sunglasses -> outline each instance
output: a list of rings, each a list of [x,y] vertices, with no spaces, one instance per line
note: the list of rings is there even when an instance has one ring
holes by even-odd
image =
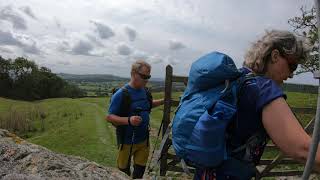
[[[142,79],[147,80],[151,78],[151,75],[146,75],[138,72],[137,74],[139,74],[139,75]]]
[[[285,55],[285,53],[280,49],[282,48],[278,48],[276,49],[280,52],[280,56],[284,58],[287,62],[290,72],[292,73],[296,70],[298,65],[295,60]]]
[[[289,67],[291,73],[292,72],[293,73],[297,68],[298,64],[292,61],[291,59],[284,56],[281,57],[285,58]]]
[[[294,72],[297,68],[298,65],[295,63],[290,63],[288,62],[289,67],[290,71],[290,72]]]

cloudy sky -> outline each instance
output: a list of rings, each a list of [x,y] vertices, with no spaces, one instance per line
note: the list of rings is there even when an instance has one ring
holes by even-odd
[[[61,1],[53,0],[0,0],[0,55],[6,58],[14,58],[18,56],[23,56],[33,60],[42,66],[48,67],[54,72],[82,74],[111,74],[128,77],[131,63],[137,59],[144,59],[152,65],[152,77],[164,78],[164,72],[166,64],[171,64],[174,69],[174,74],[181,75],[187,75],[192,62],[201,56],[212,51],[221,51],[231,56],[240,68],[246,49],[267,30],[274,29],[293,30],[287,23],[289,18],[300,15],[300,6],[311,7],[313,0],[266,0],[262,1],[256,0],[203,0],[199,1],[191,0],[141,0],[137,1],[131,0],[65,0]],[[294,78],[290,82],[309,83],[317,83],[309,73]]]

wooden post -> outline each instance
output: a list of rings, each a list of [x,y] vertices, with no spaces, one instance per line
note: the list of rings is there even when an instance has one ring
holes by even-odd
[[[166,69],[165,88],[164,100],[163,119],[162,138],[163,138],[166,131],[170,122],[171,103],[172,84],[172,79],[173,71],[172,66],[168,65],[167,65]],[[166,151],[166,152],[162,152],[160,166],[160,175],[165,177],[167,169],[167,150],[169,148],[164,148]],[[166,145],[167,147],[167,142]]]

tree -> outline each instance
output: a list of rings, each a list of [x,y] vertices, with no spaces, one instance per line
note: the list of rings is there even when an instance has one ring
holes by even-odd
[[[63,97],[79,97],[84,96],[84,92],[80,90],[77,86],[70,84],[55,74],[51,72],[51,70],[45,67],[40,67],[40,70],[36,63],[27,59],[20,57],[13,60],[6,60],[0,56],[0,96],[12,98],[17,99],[30,100],[34,100],[50,98]]]
[[[9,96],[10,91],[13,83],[11,78],[10,77],[9,73],[11,68],[11,64],[10,60],[7,60],[3,58],[0,55],[0,96]]]
[[[309,40],[311,50],[310,54],[305,63],[302,64],[300,69],[296,73],[299,74],[307,72],[314,72],[318,70],[319,70],[319,55],[318,48],[319,42],[318,35],[318,31],[316,23],[316,10],[313,6],[311,9],[307,9],[304,7],[300,8],[301,12],[301,16],[299,17],[295,17],[288,20],[288,23],[294,28],[294,32],[299,36],[306,38]]]

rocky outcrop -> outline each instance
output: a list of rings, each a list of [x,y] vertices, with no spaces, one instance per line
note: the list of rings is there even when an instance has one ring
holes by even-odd
[[[78,157],[68,155],[58,154],[40,146],[27,142],[6,130],[0,129],[0,179],[19,179],[23,180],[52,179],[105,179],[124,180],[130,178],[128,176],[114,168],[104,167],[94,162]]]

